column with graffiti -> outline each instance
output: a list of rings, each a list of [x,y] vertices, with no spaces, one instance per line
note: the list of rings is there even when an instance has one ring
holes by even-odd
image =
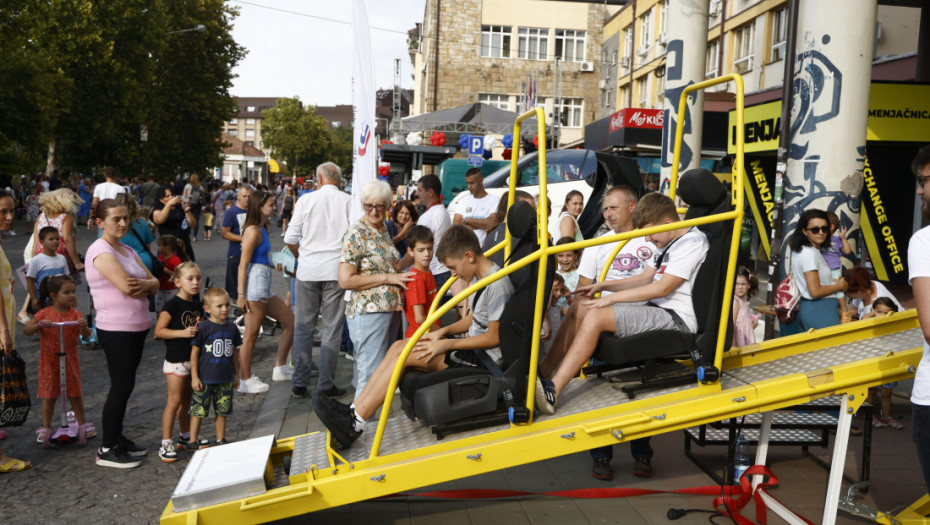
[[[784,229],[786,239],[791,235],[802,212],[809,209],[820,209],[837,213],[855,254],[860,224],[860,195],[862,191],[873,49],[873,38],[877,7],[876,0],[849,0],[839,10],[830,2],[799,2],[799,11],[792,91],[792,106],[785,192]],[[782,249],[783,257],[789,256],[786,242]],[[787,264],[782,267],[782,275],[788,268]]]
[[[684,118],[683,139],[680,154],[679,173],[699,166],[701,158],[703,111],[703,91],[693,93],[689,96],[684,116],[677,115],[680,96],[685,88],[704,80],[707,39],[707,32],[709,0],[694,0],[685,2],[670,2],[668,9],[668,41],[666,50],[664,120],[662,146],[661,191],[668,193],[673,158],[674,136],[678,119]]]

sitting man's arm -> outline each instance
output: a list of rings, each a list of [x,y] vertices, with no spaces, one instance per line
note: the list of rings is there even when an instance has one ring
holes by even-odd
[[[656,271],[653,267],[647,266],[645,270],[638,275],[626,278],[594,283],[583,285],[579,277],[579,285],[573,294],[593,295],[596,293],[606,291],[617,292],[647,285],[653,281]]]
[[[591,299],[585,302],[585,305],[594,308],[604,307],[619,303],[643,302],[666,297],[686,281],[685,279],[668,273],[665,273],[660,280],[638,287],[620,291],[601,298]],[[656,271],[652,269],[653,275]],[[640,276],[638,276],[630,279],[631,280]]]

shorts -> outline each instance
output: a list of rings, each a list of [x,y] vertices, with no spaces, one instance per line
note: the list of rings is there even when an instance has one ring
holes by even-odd
[[[450,368],[486,368],[476,353],[468,350],[462,351],[454,350],[445,354],[444,359],[445,364]],[[489,349],[485,349],[486,354],[490,357],[500,366],[501,362],[501,353],[499,347]]]
[[[174,363],[165,360],[163,364],[163,375],[174,375],[180,377],[186,377],[190,376],[191,365],[189,361]]]
[[[190,413],[192,417],[206,418],[209,414],[209,410],[212,403],[216,416],[227,416],[232,413],[233,403],[233,382],[228,383],[212,384],[203,384],[203,390],[199,391],[193,391],[191,400]]]
[[[245,295],[247,301],[261,301],[266,302],[272,296],[271,287],[273,269],[268,265],[250,263],[248,267]]]
[[[623,337],[651,331],[664,330],[675,330],[677,327],[670,313],[659,307],[641,305],[615,304],[613,308],[615,317],[616,337]]]

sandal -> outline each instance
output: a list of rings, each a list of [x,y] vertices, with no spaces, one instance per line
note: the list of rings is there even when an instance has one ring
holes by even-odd
[[[43,445],[43,448],[50,448],[50,440],[49,442],[50,434],[50,428],[40,428],[37,432],[36,442]]]
[[[87,422],[79,427],[79,440],[81,445],[85,445],[88,438],[92,438],[96,436],[97,432],[92,422]]]
[[[20,312],[18,316],[17,315],[17,320],[20,324],[25,325],[29,323],[29,322],[33,320],[33,317],[29,314],[25,312]]]
[[[5,473],[18,472],[30,469],[32,466],[31,462],[15,459],[11,458],[9,461],[1,465],[0,466],[0,473]]]

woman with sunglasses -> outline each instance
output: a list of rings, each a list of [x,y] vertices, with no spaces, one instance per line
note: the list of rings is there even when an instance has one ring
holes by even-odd
[[[403,294],[407,282],[412,280],[412,273],[397,273],[399,256],[385,223],[385,216],[392,197],[390,186],[383,181],[371,180],[363,184],[360,195],[363,211],[363,217],[350,227],[343,239],[343,247],[338,273],[338,282],[340,287],[350,292],[346,310],[346,321],[355,350],[353,381],[357,393],[362,390],[398,333],[403,309]],[[323,393],[331,397],[341,396],[344,392],[334,385],[330,390]]]
[[[848,284],[842,276],[834,281],[829,267],[821,253],[821,248],[829,247],[830,227],[828,214],[824,211],[814,209],[802,213],[788,242],[791,252],[791,272],[801,294],[800,309],[794,325],[799,332],[813,328],[817,329],[840,324],[837,302],[833,296],[836,292],[845,292]]]

